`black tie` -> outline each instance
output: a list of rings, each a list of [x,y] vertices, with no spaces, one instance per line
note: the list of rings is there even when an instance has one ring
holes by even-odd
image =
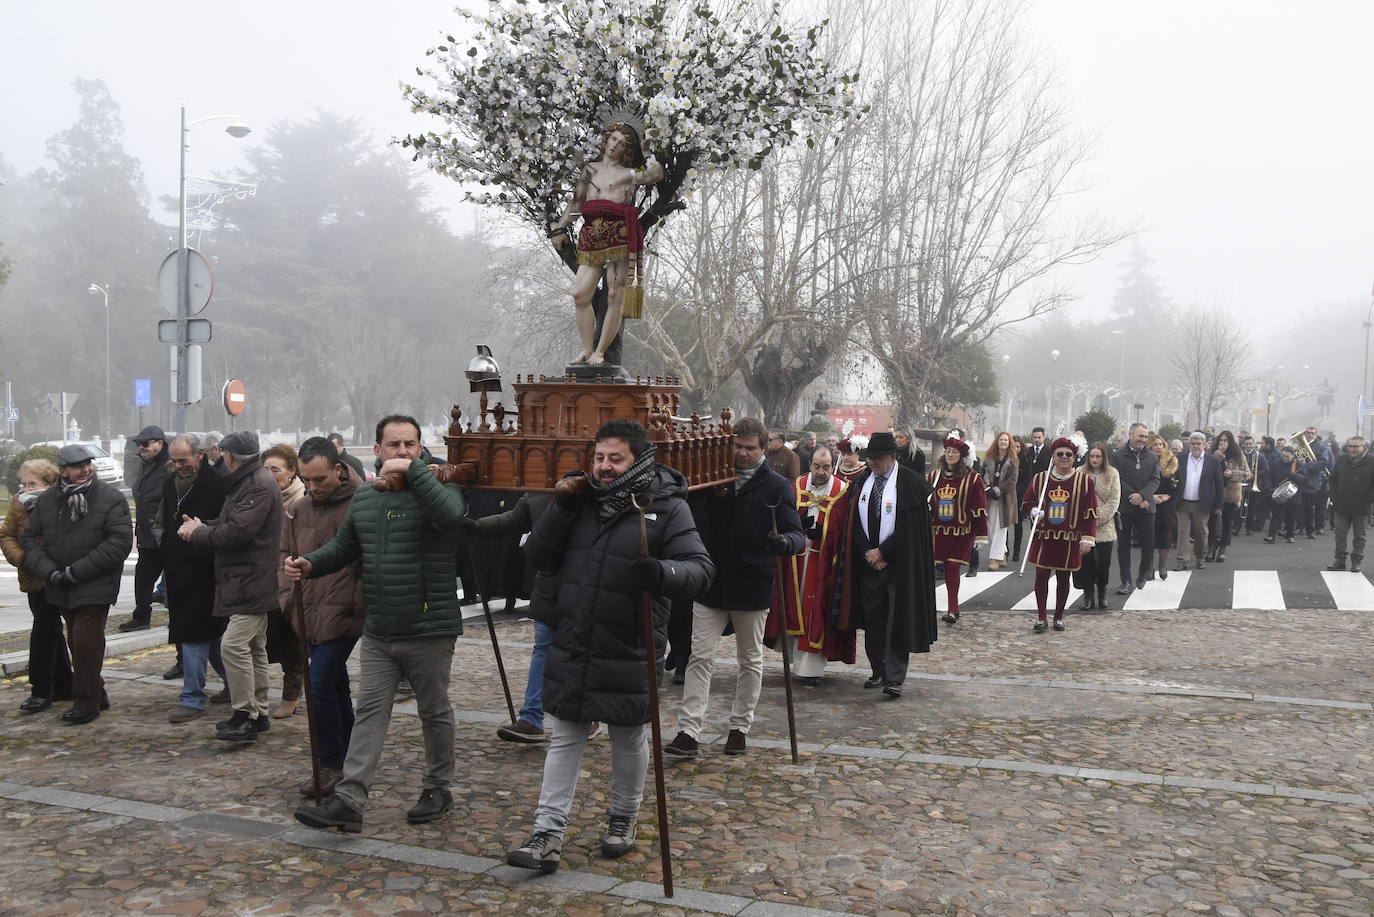
[[[869,541],[872,546],[876,547],[879,542],[881,515],[882,495],[886,479],[886,475],[875,475],[873,485],[869,494],[868,517],[868,525]]]

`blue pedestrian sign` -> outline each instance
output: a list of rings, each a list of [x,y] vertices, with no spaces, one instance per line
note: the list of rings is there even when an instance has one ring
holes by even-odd
[[[151,379],[134,379],[134,407],[147,407],[151,405]]]

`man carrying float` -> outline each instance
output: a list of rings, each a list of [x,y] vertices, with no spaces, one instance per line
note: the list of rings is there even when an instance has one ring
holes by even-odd
[[[1063,619],[1073,572],[1079,569],[1082,556],[1092,550],[1095,543],[1097,499],[1092,476],[1074,469],[1079,449],[1073,440],[1061,436],[1053,442],[1050,449],[1052,460],[1049,470],[1036,474],[1029,483],[1022,503],[1022,514],[1031,516],[1034,531],[1027,557],[1029,563],[1036,568],[1034,591],[1038,616],[1032,632],[1039,634],[1047,630],[1048,585],[1052,572],[1056,580],[1056,603],[1053,624],[1054,631],[1065,631]]]
[[[833,472],[835,460],[829,447],[819,445],[812,453],[809,473],[795,479],[796,504],[808,542],[804,553],[786,559],[785,575],[778,581],[765,635],[770,644],[784,628],[791,644],[793,676],[799,683],[818,686],[828,660],[836,660],[853,665],[856,657],[856,636],[854,630],[840,630],[832,615],[835,581],[847,517],[848,485]]]

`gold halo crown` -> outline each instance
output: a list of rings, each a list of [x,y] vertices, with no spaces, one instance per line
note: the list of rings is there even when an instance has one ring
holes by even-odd
[[[608,130],[614,126],[622,124],[635,131],[637,139],[642,147],[644,138],[644,123],[641,117],[637,116],[633,111],[627,108],[620,108],[606,113],[604,111],[601,119],[603,131]]]

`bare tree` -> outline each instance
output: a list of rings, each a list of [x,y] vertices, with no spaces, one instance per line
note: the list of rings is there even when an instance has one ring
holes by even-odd
[[[899,424],[913,425],[931,415],[941,362],[965,343],[980,343],[999,328],[1049,313],[1071,297],[1049,277],[1058,267],[1090,259],[1126,235],[1093,221],[1059,230],[1054,224],[1056,209],[1076,188],[1071,182],[1087,155],[1087,145],[1073,135],[1053,80],[1023,44],[1017,29],[1024,5],[990,0],[929,0],[889,5],[884,53],[876,58],[865,88],[872,107],[857,139],[881,180],[856,205],[868,213],[873,236],[852,271],[865,287],[869,344],[899,404]]]
[[[1183,386],[1190,409],[1196,414],[1198,426],[1205,427],[1211,422],[1212,416],[1246,388],[1244,373],[1249,368],[1251,345],[1245,325],[1235,317],[1215,309],[1194,309],[1175,313],[1171,322],[1172,342],[1168,357],[1176,381]]]

